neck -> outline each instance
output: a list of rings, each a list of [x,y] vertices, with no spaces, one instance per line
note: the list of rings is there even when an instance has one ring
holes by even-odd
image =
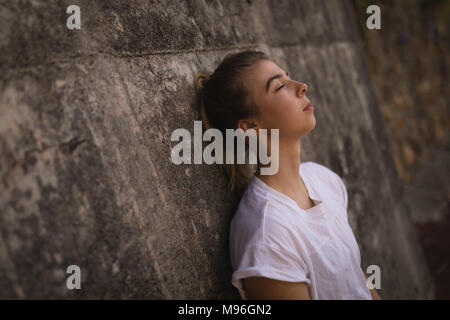
[[[288,141],[284,140],[279,142],[279,163],[278,172],[273,175],[261,175],[259,170],[257,170],[256,176],[270,186],[284,193],[288,194],[300,192],[304,190],[304,185],[299,173],[301,150],[301,144],[299,140],[292,140]]]

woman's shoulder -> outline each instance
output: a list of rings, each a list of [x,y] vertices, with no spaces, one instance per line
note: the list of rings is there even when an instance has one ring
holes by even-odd
[[[290,219],[292,215],[288,213],[284,207],[280,205],[278,201],[275,200],[267,194],[259,192],[259,190],[248,189],[243,195],[240,200],[236,211],[232,220],[232,223],[241,225],[242,227],[255,229],[254,228],[259,225],[265,225],[265,233],[267,229],[274,224],[290,224],[289,218]]]
[[[309,161],[307,162],[301,163],[300,168],[301,172],[305,172],[310,176],[312,176],[317,179],[317,178],[325,182],[340,182],[341,178],[336,172],[332,170],[328,167],[322,164],[316,163],[318,162]]]
[[[347,205],[347,193],[345,184],[343,180],[337,173],[326,166],[312,161],[301,163],[301,170],[307,174],[312,181],[317,183],[318,180],[321,183],[326,187],[330,188],[330,190],[333,194],[337,194],[342,201],[346,208]]]
[[[272,248],[291,252],[295,251],[296,244],[298,241],[299,234],[295,233],[293,227],[294,222],[290,214],[269,200],[263,202],[260,206],[249,211],[242,211],[243,207],[236,213],[239,215],[234,217],[231,225],[230,234],[232,251],[240,250],[244,248],[256,247],[261,248]]]
[[[300,166],[309,172],[312,172],[316,174],[322,175],[326,175],[337,176],[337,173],[332,170],[328,167],[322,164],[316,162],[310,161],[306,161],[308,162],[302,162]]]
[[[263,218],[264,209],[268,201],[264,196],[256,192],[255,192],[253,184],[250,184],[242,195],[239,201],[238,205],[231,222],[232,226],[241,226],[246,227],[250,226],[255,225],[255,221],[260,220]]]
[[[264,216],[268,201],[256,196],[249,192],[245,192],[242,196],[230,224],[230,230],[229,234],[231,242],[230,242],[232,251],[239,250],[242,248],[261,243],[264,241]]]
[[[243,217],[250,217],[253,219],[257,218],[261,220],[271,216],[276,213],[282,210],[277,204],[277,202],[269,192],[260,186],[263,184],[256,179],[253,179],[251,183],[250,183],[241,197],[236,211],[233,219]]]

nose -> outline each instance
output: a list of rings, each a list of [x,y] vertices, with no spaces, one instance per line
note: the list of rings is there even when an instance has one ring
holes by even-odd
[[[297,95],[300,97],[304,96],[308,90],[308,87],[306,83],[298,82],[297,83]]]

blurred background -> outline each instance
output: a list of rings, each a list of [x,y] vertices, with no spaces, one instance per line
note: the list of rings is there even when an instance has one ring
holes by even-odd
[[[365,57],[372,82],[388,133],[397,172],[404,186],[404,195],[426,256],[427,261],[436,283],[436,299],[450,299],[450,190],[449,81],[448,76],[450,57],[449,47],[450,9],[450,1],[441,0],[375,1],[353,0],[354,16],[358,23]],[[366,22],[363,18],[367,7],[372,4],[378,4],[382,13],[382,29],[374,32],[366,28]]]

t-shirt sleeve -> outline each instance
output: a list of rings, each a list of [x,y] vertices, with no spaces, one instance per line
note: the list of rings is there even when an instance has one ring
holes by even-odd
[[[265,244],[251,246],[245,249],[244,253],[240,261],[237,269],[233,272],[232,277],[233,284],[239,288],[236,284],[239,279],[258,276],[284,281],[293,282],[305,282],[309,285],[310,281],[306,274],[306,266],[304,266],[300,259],[296,257],[293,253]]]
[[[306,254],[301,242],[293,232],[290,225],[290,221],[283,212],[280,212],[278,207],[272,205],[270,201],[266,201],[264,208],[264,212],[251,219],[255,220],[234,225],[232,241],[230,243],[233,269],[232,278],[232,283],[239,291],[242,298],[246,300],[246,294],[243,287],[243,283],[241,279],[251,277],[264,277],[276,280],[291,282],[304,282],[310,285],[309,272],[305,258],[307,258]],[[250,211],[247,216],[251,215]]]

